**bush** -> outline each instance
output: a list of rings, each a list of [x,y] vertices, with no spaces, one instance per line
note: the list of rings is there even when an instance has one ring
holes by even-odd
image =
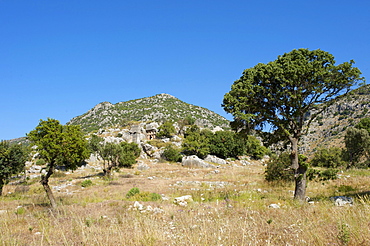
[[[246,150],[246,154],[250,156],[255,159],[261,159],[268,153],[268,149],[264,146],[260,144],[262,143],[255,137],[251,135],[248,135],[247,140]]]
[[[140,193],[140,192],[139,188],[135,187],[134,187],[130,189],[126,195],[126,198],[129,198],[139,193]]]
[[[46,164],[46,161],[43,159],[38,159],[35,164],[39,166],[42,166]]]
[[[332,180],[337,179],[337,175],[338,171],[337,169],[327,168],[329,169],[321,170],[314,169],[310,168],[312,169],[308,169],[307,174],[307,179],[310,180],[317,180],[321,181]]]
[[[81,186],[84,187],[88,187],[93,185],[93,184],[91,180],[85,180],[81,182]]]
[[[161,195],[160,195],[156,193],[144,192],[140,192],[140,191],[137,187],[133,187],[135,188],[130,189],[128,193],[126,194],[126,198],[133,200],[142,201],[157,201],[162,199]]]
[[[273,156],[270,160],[267,165],[267,168],[265,172],[265,179],[270,182],[273,181],[283,181],[285,182],[294,180],[294,173],[292,169],[290,169],[291,163],[290,157],[289,153],[285,152],[278,156]]]
[[[164,123],[158,128],[159,132],[156,135],[157,137],[162,138],[170,138],[174,136],[176,131],[175,130],[174,126],[173,126],[172,122],[168,121]]]
[[[179,150],[177,149],[176,149],[170,145],[168,146],[167,146],[163,152],[163,156],[167,161],[176,162],[180,162],[182,159],[182,155],[181,155]]]
[[[345,160],[344,162],[342,157],[343,155],[341,148],[333,147],[332,148],[326,149],[324,148],[317,151],[311,161],[311,165],[315,167],[338,168],[337,167],[345,166]]]
[[[290,168],[291,164],[290,154],[284,151],[280,156],[276,157],[272,157],[268,163],[267,168],[265,174],[265,179],[270,182],[271,181],[294,181],[294,170]],[[322,170],[308,168],[307,173],[306,174],[308,180],[317,180],[322,181],[336,179],[338,171],[337,169],[330,168]],[[303,155],[299,155],[299,162],[302,166],[307,158]]]

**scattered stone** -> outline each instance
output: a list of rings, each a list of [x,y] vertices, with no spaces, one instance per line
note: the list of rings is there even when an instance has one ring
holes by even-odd
[[[244,166],[251,165],[251,163],[249,161],[245,160],[240,160],[240,163]]]
[[[271,204],[270,203],[269,208],[279,209],[280,207],[280,205],[276,204]]]
[[[138,210],[141,211],[143,211],[145,209],[144,206],[137,201],[135,201],[133,207]]]
[[[7,210],[0,210],[0,214],[4,214],[7,213]]]
[[[332,200],[336,206],[343,206],[347,205],[352,206],[353,204],[353,199],[350,197],[341,196],[337,196],[335,197],[331,197],[330,200]]]
[[[149,205],[146,207],[138,202],[139,201],[135,201],[134,205],[133,206],[134,209],[140,211],[142,213],[150,212],[155,213],[163,213],[164,211],[163,209],[155,207],[154,209],[153,207]]]
[[[191,195],[186,195],[184,196],[178,197],[174,199],[174,203],[180,206],[185,206],[183,207],[187,206],[188,202],[194,201],[193,200]]]

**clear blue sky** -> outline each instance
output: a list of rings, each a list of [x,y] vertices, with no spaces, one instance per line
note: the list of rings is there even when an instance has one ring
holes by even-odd
[[[100,102],[107,101],[114,103],[150,96],[161,93],[168,93],[186,102],[207,108],[231,119],[220,106],[225,93],[229,91],[232,83],[239,78],[243,70],[259,63],[275,60],[277,56],[297,48],[322,49],[334,55],[338,64],[353,59],[366,78],[370,73],[370,2],[362,0],[345,1],[337,0],[320,1],[274,0],[265,1],[171,0],[99,0],[0,0],[0,81],[1,85],[0,128],[0,140],[21,137],[36,127],[40,119],[55,118],[64,124],[74,117],[84,113]]]

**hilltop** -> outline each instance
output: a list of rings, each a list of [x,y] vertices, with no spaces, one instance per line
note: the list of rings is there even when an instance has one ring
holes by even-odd
[[[128,122],[131,121],[147,122],[154,121],[161,123],[170,120],[177,122],[178,121],[190,117],[196,121],[196,124],[204,127],[211,128],[218,126],[224,128],[228,128],[229,124],[228,120],[221,116],[205,108],[186,103],[168,94],[163,93],[154,96],[113,104],[109,102],[103,102],[98,104],[87,112],[70,120],[67,124],[76,125],[81,125],[81,127],[85,132],[89,132],[103,128],[120,125],[123,125]]]

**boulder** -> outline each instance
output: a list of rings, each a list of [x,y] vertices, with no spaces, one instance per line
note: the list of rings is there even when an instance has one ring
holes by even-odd
[[[347,205],[352,206],[353,204],[353,199],[350,197],[341,196],[337,196],[335,197],[331,197],[330,200],[332,200],[336,206],[343,206]]]
[[[280,205],[276,204],[271,204],[270,203],[269,208],[273,208],[278,209],[280,208]]]
[[[217,167],[213,165],[206,162],[195,155],[191,155],[193,156],[184,156],[182,159],[182,166],[186,167],[199,168],[217,168]]]
[[[192,200],[192,196],[190,195],[186,195],[184,196],[178,197],[174,199],[174,203],[180,206],[187,206],[188,202],[194,201]]]
[[[223,165],[227,164],[226,160],[223,159],[212,155],[208,155],[204,160],[210,162],[218,164]]]

